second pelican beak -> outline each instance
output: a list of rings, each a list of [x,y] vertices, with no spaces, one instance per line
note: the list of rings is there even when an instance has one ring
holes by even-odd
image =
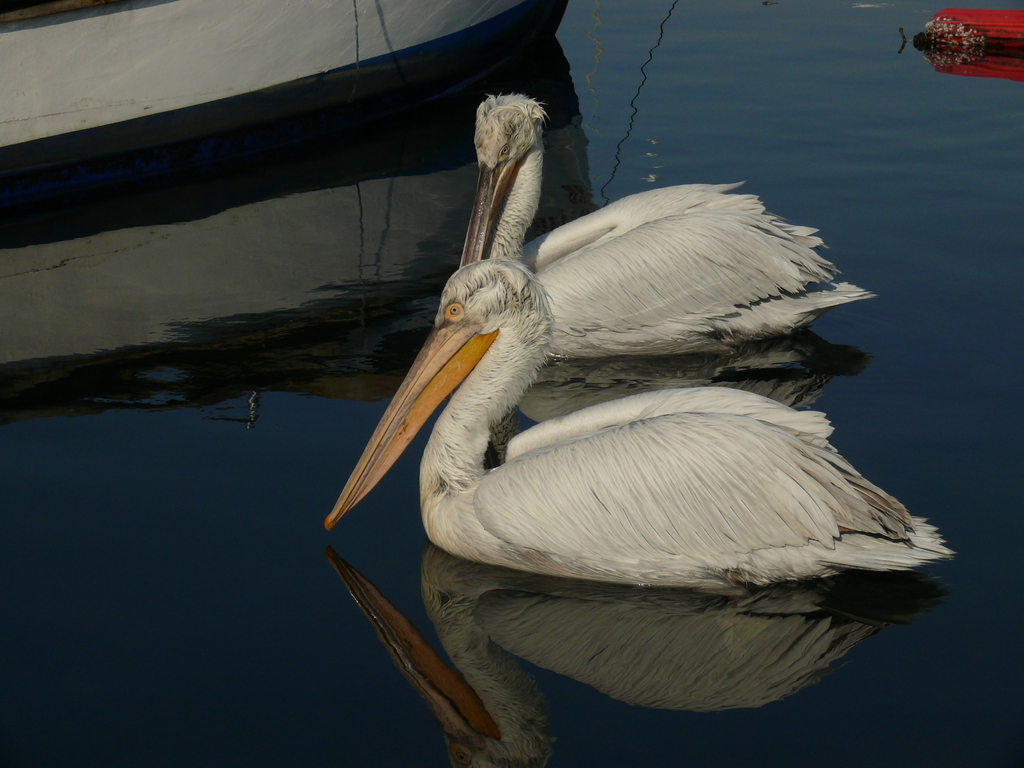
[[[334,508],[325,520],[325,529],[330,530],[342,515],[358,503],[379,481],[393,464],[439,404],[473,369],[496,338],[498,331],[481,335],[479,326],[457,322],[447,322],[433,330],[379,423]]]
[[[482,260],[489,251],[495,225],[509,189],[520,169],[524,159],[520,159],[513,163],[500,164],[493,168],[480,167],[478,183],[468,230],[460,263],[460,267]]]

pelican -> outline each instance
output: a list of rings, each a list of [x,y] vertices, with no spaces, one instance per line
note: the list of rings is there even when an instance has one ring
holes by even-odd
[[[325,524],[328,530],[378,482],[439,403],[460,384],[436,422],[421,461],[420,498],[425,533],[437,546],[465,559],[551,575],[640,584],[679,585],[765,583],[833,574],[846,568],[905,569],[952,554],[933,527],[909,514],[898,501],[862,477],[826,440],[832,429],[822,413],[798,411],[751,393],[714,387],[650,392],[583,409],[526,430],[509,442],[507,463],[486,472],[482,466],[491,424],[513,407],[544,362],[553,324],[547,293],[527,267],[512,260],[487,260],[459,269],[447,283],[431,334],[382,418]]]
[[[546,115],[539,103],[520,94],[489,96],[477,110],[475,139],[480,176],[461,261],[462,266],[485,258],[520,258],[533,268],[550,295],[555,321],[551,354],[568,357],[729,350],[734,342],[785,334],[807,324],[832,307],[875,295],[848,283],[832,283],[838,270],[813,249],[824,244],[811,228],[792,226],[768,213],[755,195],[728,194],[739,184],[675,186],[628,196],[552,231],[523,248],[524,238],[538,208],[543,160],[542,125]]]

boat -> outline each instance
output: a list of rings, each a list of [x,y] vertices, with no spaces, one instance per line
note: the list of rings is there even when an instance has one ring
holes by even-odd
[[[0,2],[0,58],[8,75],[0,80],[0,210],[83,193],[96,188],[141,181],[172,172],[221,164],[326,134],[419,104],[477,81],[524,50],[535,39],[556,29],[567,0],[369,0],[281,3],[274,0],[60,0],[56,2]]]

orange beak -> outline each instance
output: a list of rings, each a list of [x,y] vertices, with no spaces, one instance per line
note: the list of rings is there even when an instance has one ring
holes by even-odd
[[[482,260],[489,250],[498,215],[503,205],[509,188],[516,177],[526,156],[511,164],[501,164],[492,169],[481,166],[478,178],[478,183],[468,230],[460,263],[460,267]]]
[[[384,414],[332,511],[324,521],[328,531],[376,485],[401,454],[438,405],[461,383],[484,355],[499,331],[479,335],[480,327],[459,322],[447,322],[433,330]]]

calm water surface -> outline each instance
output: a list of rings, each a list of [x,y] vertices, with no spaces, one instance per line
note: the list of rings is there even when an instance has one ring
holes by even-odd
[[[442,588],[418,518],[415,445],[374,493],[328,535],[320,525],[424,334],[424,321],[458,253],[475,179],[470,136],[476,93],[244,174],[0,227],[4,338],[0,372],[0,443],[3,514],[0,763],[14,766],[445,765],[448,758],[438,726],[390,659],[322,552],[331,544],[437,645],[421,593]],[[737,706],[741,684],[759,680],[756,665],[727,667],[729,653],[770,656],[751,647],[762,623],[690,606],[692,616],[606,653],[638,676],[615,687],[559,664],[523,639],[494,632],[534,680],[549,719],[550,765],[879,766],[1016,766],[1024,763],[1019,690],[1024,687],[1020,499],[1024,248],[1024,83],[939,74],[910,45],[899,54],[901,26],[910,38],[941,7],[900,0],[888,3],[571,1],[554,50],[495,86],[538,93],[552,111],[543,224],[567,219],[626,194],[675,183],[740,181],[791,222],[819,227],[846,279],[876,292],[879,298],[837,310],[813,326],[820,337],[871,356],[859,374],[832,377],[813,401],[836,426],[833,442],[864,474],[939,526],[958,556],[929,570],[950,592],[938,607],[925,600],[914,623],[872,630],[828,619],[817,641],[779,635],[772,648],[803,648],[834,670],[787,674],[739,708],[708,712],[657,708],[650,688],[703,668],[711,691],[662,696],[661,706]],[[492,615],[536,620],[536,638],[614,636],[607,611],[633,598],[614,596],[544,616],[516,602],[490,606]],[[799,622],[821,622],[820,599],[790,595],[765,613],[778,618],[800,600],[813,602]],[[694,620],[718,628],[720,652],[702,658]]]

